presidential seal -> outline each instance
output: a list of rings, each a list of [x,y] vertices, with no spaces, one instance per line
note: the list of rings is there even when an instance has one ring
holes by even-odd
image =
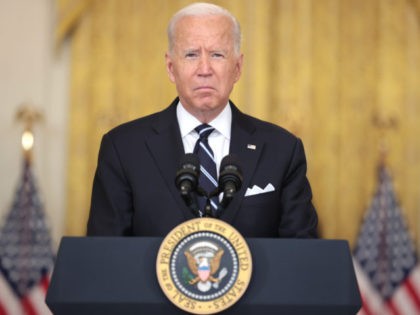
[[[252,258],[248,247],[244,239],[235,228],[222,221],[210,218],[197,218],[181,224],[173,229],[162,242],[157,256],[156,269],[158,281],[164,293],[170,301],[182,310],[195,314],[212,314],[220,312],[235,304],[245,292],[250,281],[252,270]]]

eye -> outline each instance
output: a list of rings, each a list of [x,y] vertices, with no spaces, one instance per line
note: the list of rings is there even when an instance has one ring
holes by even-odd
[[[190,59],[196,58],[198,55],[198,53],[194,52],[188,52],[185,54],[185,58]]]
[[[214,52],[213,54],[212,52],[212,57],[218,59],[224,58],[224,54],[219,52]]]

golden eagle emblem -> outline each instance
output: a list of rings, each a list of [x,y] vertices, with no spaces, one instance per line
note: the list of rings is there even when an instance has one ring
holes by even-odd
[[[221,259],[224,253],[224,250],[217,247],[214,243],[208,242],[198,242],[190,247],[189,250],[185,251],[184,253],[186,257],[189,271],[193,274],[186,278],[190,285],[197,285],[197,288],[202,292],[206,292],[212,288],[218,288],[219,283],[227,273],[227,269],[223,268],[219,273],[218,276],[215,276],[220,267]]]

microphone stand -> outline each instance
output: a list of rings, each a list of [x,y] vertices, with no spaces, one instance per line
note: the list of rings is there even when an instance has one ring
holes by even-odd
[[[217,211],[212,212],[211,209],[210,203],[210,199],[217,196],[218,197],[221,192],[222,192],[218,186],[217,188],[210,193],[207,197],[208,204],[209,210],[211,214],[211,217],[215,218],[219,218],[221,214],[224,210],[225,208],[221,201],[220,203],[219,201]]]
[[[220,188],[217,188],[209,194],[205,190],[200,187],[197,187],[197,194],[202,197],[206,197],[206,202],[205,207],[203,212],[198,207],[198,205],[195,198],[195,202],[190,204],[190,208],[192,209],[193,213],[201,217],[219,218],[221,214],[230,202],[233,196],[224,196],[222,200],[219,202],[217,211],[213,212],[211,206],[210,201],[212,197],[218,196],[221,192]]]
[[[195,205],[196,207],[196,211],[193,212],[196,213],[197,213],[199,217],[213,217],[211,213],[211,209],[209,197],[207,193],[204,189],[199,186],[197,188],[197,194],[202,197],[205,197],[206,199],[206,204],[204,209],[203,210],[199,209],[197,202]]]
[[[208,217],[213,218],[218,217],[213,213],[210,202],[211,198],[218,195],[219,193],[219,189],[217,188],[212,192],[209,194],[203,189],[201,187],[197,187],[197,192],[200,196],[205,197],[206,201],[204,211],[204,213],[201,213],[203,212],[199,210],[200,217]]]
[[[206,201],[204,217],[208,217],[212,218],[214,217],[212,211],[210,203],[210,199],[207,195],[206,197]]]
[[[197,203],[197,199],[195,194],[189,189],[181,189],[180,194],[181,192],[181,196],[186,204],[190,209],[193,213],[195,215],[200,217],[202,216]]]

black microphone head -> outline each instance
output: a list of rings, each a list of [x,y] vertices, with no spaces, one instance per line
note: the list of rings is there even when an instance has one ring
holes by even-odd
[[[187,153],[181,158],[179,166],[180,169],[188,167],[190,167],[194,169],[198,169],[198,173],[199,172],[200,162],[199,164],[199,159],[197,155],[192,153]]]
[[[182,186],[186,184],[191,186],[191,190],[195,190],[198,184],[198,179],[200,171],[200,167],[199,160],[198,156],[192,153],[188,153],[190,154],[185,154],[182,158],[180,162],[180,166],[176,174],[175,184],[178,189],[184,188]]]
[[[241,188],[243,179],[239,161],[235,155],[230,154],[224,157],[221,162],[219,180],[219,186],[223,191],[226,183],[234,183],[237,192]]]
[[[221,170],[225,168],[227,166],[233,165],[239,168],[239,164],[240,164],[238,159],[236,155],[232,154],[229,154],[224,157],[221,162],[220,167]]]

